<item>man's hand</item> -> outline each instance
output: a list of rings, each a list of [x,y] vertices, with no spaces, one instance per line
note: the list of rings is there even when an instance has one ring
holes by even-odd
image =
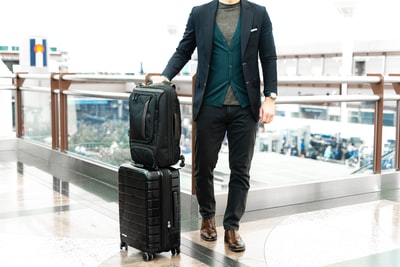
[[[151,75],[150,80],[153,84],[157,84],[165,82],[170,82],[168,78],[164,76],[152,76]]]
[[[262,123],[268,123],[272,122],[273,119],[275,114],[275,100],[267,96],[261,105],[259,113],[260,121]]]

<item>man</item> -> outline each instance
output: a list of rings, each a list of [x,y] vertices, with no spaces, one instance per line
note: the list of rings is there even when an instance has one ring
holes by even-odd
[[[265,7],[257,5],[246,0],[216,0],[193,8],[188,20],[183,37],[158,81],[168,81],[174,78],[191,58],[193,52],[197,47],[198,63],[193,100],[193,118],[196,123],[194,172],[196,194],[202,219],[200,234],[204,241],[214,241],[218,238],[215,223],[215,204],[213,175],[222,141],[226,135],[228,140],[230,175],[228,198],[223,221],[225,232],[224,239],[232,252],[245,251],[245,244],[239,234],[239,223],[245,211],[249,186],[249,172],[254,150],[258,122],[270,123],[274,116],[277,85],[276,54],[271,22]],[[259,58],[261,63],[263,74],[265,100],[261,104]]]

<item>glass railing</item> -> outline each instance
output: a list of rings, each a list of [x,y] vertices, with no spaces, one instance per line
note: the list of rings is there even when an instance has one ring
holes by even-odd
[[[22,130],[22,137],[27,139],[41,143],[47,146],[51,146],[52,142],[51,113],[51,104],[49,93],[44,93],[40,91],[22,91],[22,115],[23,119]]]
[[[128,133],[129,129],[129,113],[127,100],[111,99],[78,96],[72,96],[68,98],[68,152],[74,153],[84,157],[114,166],[118,166],[125,162],[130,160],[130,154]]]
[[[384,89],[382,76],[366,77],[280,77],[279,88],[280,95],[276,107],[276,116],[273,123],[259,126],[251,173],[252,188],[261,188],[334,179],[360,173],[378,173],[397,168],[396,140],[398,128],[396,106],[400,98],[396,93],[382,99]],[[24,85],[17,88],[16,99],[21,105],[17,105],[17,136],[29,140],[33,140],[57,150],[117,168],[122,163],[130,160],[129,139],[129,118],[128,97],[133,85],[144,82],[144,77],[95,75],[53,74],[49,83],[40,90],[36,86]],[[181,149],[186,159],[186,165],[182,170],[182,188],[190,191],[192,186],[192,130],[193,126],[191,110],[192,77],[178,77],[175,82],[181,99],[182,127]],[[215,184],[217,192],[225,192],[229,180],[228,147],[223,143],[215,173]],[[363,86],[363,92],[349,95],[318,95],[318,88],[340,86],[344,83],[354,85],[356,89]],[[308,86],[315,91],[314,95],[298,95],[297,91],[289,91],[299,85]],[[400,82],[397,78],[391,77],[385,91],[393,91],[391,85]],[[33,79],[44,78],[21,73],[20,79]]]

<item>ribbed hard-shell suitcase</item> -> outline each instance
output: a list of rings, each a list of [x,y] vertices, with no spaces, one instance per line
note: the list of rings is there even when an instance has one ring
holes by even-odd
[[[157,170],[151,170],[136,166],[132,163],[124,163],[119,168],[118,174],[119,180],[119,212],[121,249],[125,247],[126,251],[130,246],[142,251],[144,261],[152,260],[156,253],[171,251],[172,255],[180,254],[180,235],[181,231],[180,222],[180,175],[178,169],[170,168],[161,168]]]

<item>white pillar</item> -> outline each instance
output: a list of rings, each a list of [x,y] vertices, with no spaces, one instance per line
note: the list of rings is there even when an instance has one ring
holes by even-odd
[[[353,35],[355,34],[354,29],[354,17],[358,4],[358,0],[334,0],[336,8],[342,19],[342,25],[341,29],[343,34],[342,37],[342,66],[340,70],[340,75],[345,76],[351,76],[352,74],[353,61],[354,43],[354,39]],[[347,103],[342,101],[341,106],[341,119],[342,123],[348,123],[348,118]],[[342,95],[348,95],[348,84],[342,84]]]
[[[13,132],[12,119],[12,94],[11,90],[0,90],[0,138],[16,136]],[[3,62],[0,58],[0,74],[4,75],[11,74],[11,72]],[[8,85],[12,86],[12,79],[0,78],[0,85]]]

